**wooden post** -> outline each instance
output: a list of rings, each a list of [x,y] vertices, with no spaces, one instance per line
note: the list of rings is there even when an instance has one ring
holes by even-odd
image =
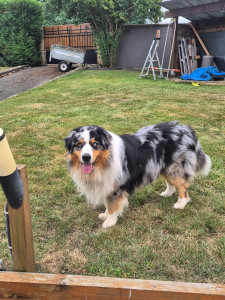
[[[158,48],[159,46],[160,34],[160,30],[157,30],[156,34],[157,46]]]
[[[46,56],[46,54],[44,42],[44,27],[42,30],[41,48],[41,54],[42,60],[41,65],[43,66],[47,65]]]
[[[33,239],[31,218],[30,201],[29,197],[28,182],[27,169],[26,165],[17,165],[18,170],[23,184],[24,193],[23,202],[19,209],[13,209],[9,204],[8,209],[10,228],[11,239],[13,262],[13,267],[14,271],[27,272],[35,272],[35,263],[34,254]]]
[[[157,30],[156,35],[156,39],[160,39],[160,30]]]

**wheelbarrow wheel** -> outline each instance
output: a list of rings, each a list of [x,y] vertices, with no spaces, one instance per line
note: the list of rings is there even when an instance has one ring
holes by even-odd
[[[58,65],[58,67],[59,71],[64,72],[65,72],[69,71],[70,67],[70,64],[69,63],[65,61],[61,61]]]

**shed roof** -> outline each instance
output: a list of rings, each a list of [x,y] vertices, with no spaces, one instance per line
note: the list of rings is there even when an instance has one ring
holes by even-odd
[[[199,21],[203,20],[212,19],[224,18],[225,16],[225,0],[166,0],[168,1],[161,2],[160,5],[165,8],[169,10],[170,11],[165,13],[165,17],[176,17],[181,16],[186,18],[190,20],[191,21]]]

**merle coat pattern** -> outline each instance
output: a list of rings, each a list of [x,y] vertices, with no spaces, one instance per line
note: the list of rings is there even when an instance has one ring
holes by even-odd
[[[99,215],[100,219],[104,220],[103,227],[106,228],[116,224],[118,216],[122,215],[124,208],[128,206],[128,198],[137,188],[153,182],[161,175],[166,181],[167,187],[165,191],[161,193],[161,196],[171,196],[177,188],[178,194],[178,201],[174,204],[174,208],[179,209],[183,209],[190,200],[188,193],[188,189],[194,178],[198,174],[207,175],[211,166],[210,158],[204,153],[194,131],[191,127],[179,124],[177,121],[143,127],[137,133],[131,134],[124,134],[119,136],[100,127],[94,125],[75,128],[65,139],[66,146],[68,150],[68,168],[72,178],[78,187],[81,193],[86,195],[87,201],[95,207],[100,204],[104,204],[106,208],[105,212]]]

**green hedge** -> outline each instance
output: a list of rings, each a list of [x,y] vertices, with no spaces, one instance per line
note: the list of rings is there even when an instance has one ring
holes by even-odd
[[[33,66],[38,65],[41,61],[41,29],[43,22],[42,4],[36,0],[0,0],[0,48],[0,55],[9,66],[14,66],[26,64]]]

